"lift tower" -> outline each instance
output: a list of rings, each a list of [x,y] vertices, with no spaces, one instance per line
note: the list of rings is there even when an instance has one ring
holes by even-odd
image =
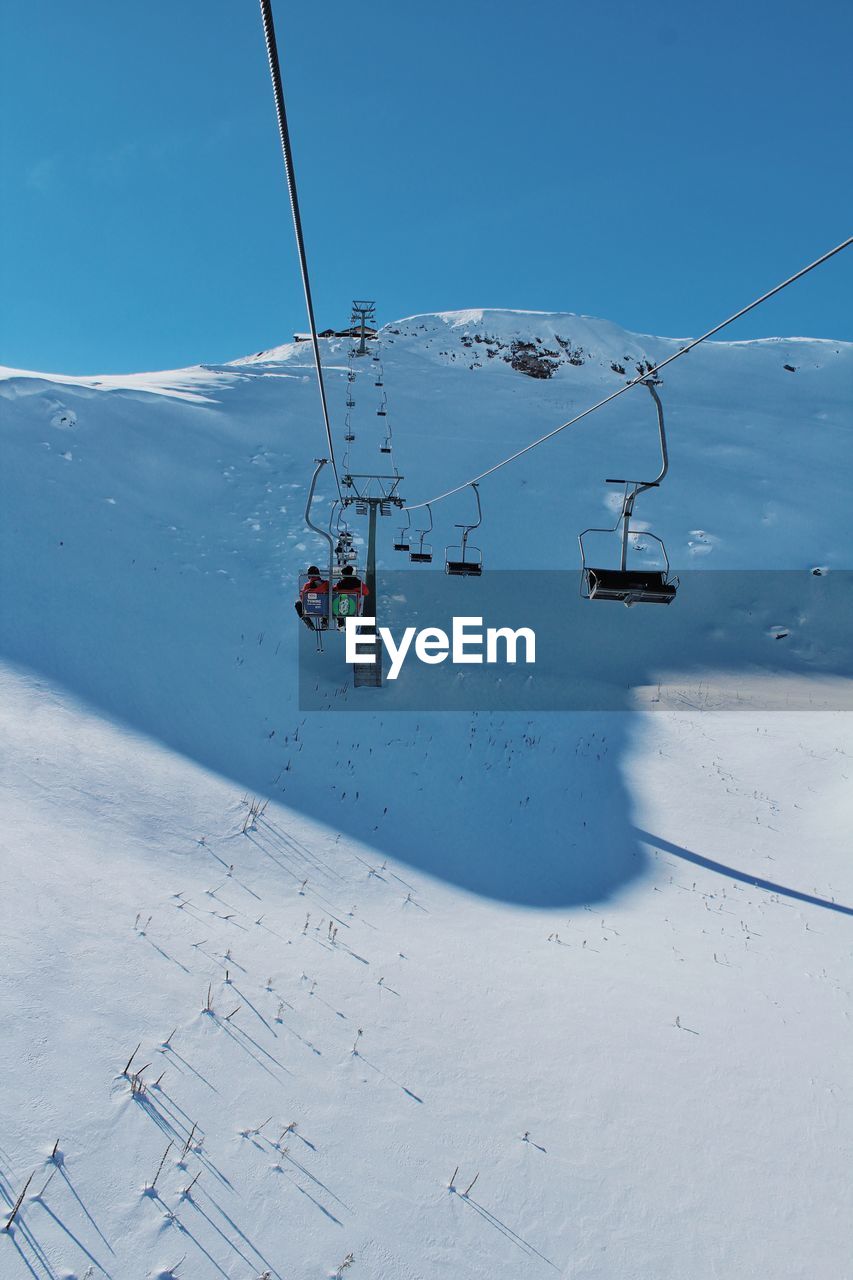
[[[405,501],[397,492],[399,484],[403,477],[398,474],[389,475],[348,473],[341,478],[345,493],[344,508],[353,505],[357,514],[367,514],[369,518],[367,559],[365,581],[369,593],[367,599],[372,604],[373,614],[379,620],[379,607],[376,574],[376,531],[377,513],[384,516],[390,515],[392,508],[401,508]],[[362,662],[353,664],[354,687],[381,687],[383,677],[381,648],[377,643],[374,662]],[[375,635],[375,628],[365,629],[361,633],[366,637]]]
[[[359,345],[356,351],[357,356],[367,354],[366,342],[367,338],[366,330],[369,324],[372,329],[375,318],[375,301],[354,300],[352,304],[351,325],[353,329],[359,328]]]

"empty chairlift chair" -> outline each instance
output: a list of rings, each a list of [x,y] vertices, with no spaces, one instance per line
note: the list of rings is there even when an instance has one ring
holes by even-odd
[[[661,451],[661,470],[655,481],[608,479],[606,483],[624,485],[624,491],[621,514],[612,529],[586,529],[579,537],[582,560],[581,594],[584,599],[617,601],[629,607],[635,604],[669,604],[675,598],[679,579],[672,575],[664,543],[659,537],[643,529],[641,537],[658,543],[663,563],[660,567],[636,567],[628,565],[629,540],[632,534],[630,523],[637,496],[660,485],[668,471],[668,458],[662,405],[652,380],[643,380],[656,403]],[[591,534],[616,532],[621,526],[621,554],[618,568],[592,566],[588,564],[584,539]]]
[[[411,518],[410,513],[406,510],[407,520],[407,525],[401,528],[393,545],[394,551],[410,553],[411,549],[410,536],[411,538]]]
[[[425,542],[425,538],[433,529],[433,520],[431,506],[427,503],[427,509],[429,516],[429,526],[425,529],[415,530],[418,541],[417,549],[410,550],[410,562],[424,564],[432,563],[433,556],[432,551],[432,545]]]
[[[482,524],[482,513],[478,485],[475,481],[470,487],[474,490],[477,504],[478,518],[475,523],[456,525],[462,532],[460,544],[447,547],[445,551],[445,572],[452,576],[481,576],[483,567],[481,550],[468,544],[469,534]]]

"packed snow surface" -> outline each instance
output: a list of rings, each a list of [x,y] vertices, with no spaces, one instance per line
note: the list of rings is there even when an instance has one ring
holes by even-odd
[[[291,610],[297,575],[322,549],[302,520],[312,461],[324,448],[309,344],[292,343],[217,367],[85,379],[6,370],[0,379],[0,532],[3,869],[0,1191],[13,1223],[0,1237],[2,1278],[423,1280],[560,1276],[580,1280],[844,1277],[853,1236],[842,1202],[853,1134],[850,964],[853,894],[850,848],[853,718],[840,710],[771,711],[712,698],[697,636],[666,709],[555,714],[392,712],[380,690],[354,690],[336,637],[327,638],[328,681],[355,710],[306,713],[297,706],[297,652],[310,639]],[[665,372],[671,475],[637,505],[637,520],[663,536],[677,570],[848,570],[853,345],[794,338],[704,345]],[[584,316],[474,310],[401,319],[381,330],[382,389],[368,357],[347,384],[348,341],[321,344],[341,459],[346,387],[354,389],[352,471],[376,471],[387,423],[375,413],[385,392],[403,495],[417,503],[461,482],[563,421],[682,345]],[[486,570],[576,568],[576,531],[616,519],[609,477],[657,471],[656,421],[645,390],[638,388],[482,484]],[[766,671],[784,681],[783,646],[816,644],[807,610],[766,627]],[[434,508],[436,560],[472,507],[465,492]],[[391,521],[381,521],[380,561],[393,565]],[[602,637],[627,615],[601,605]],[[709,641],[733,620],[708,618]],[[679,600],[664,619],[678,633]]]

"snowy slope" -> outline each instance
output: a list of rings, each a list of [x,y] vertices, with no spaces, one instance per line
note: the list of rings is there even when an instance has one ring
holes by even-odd
[[[10,371],[0,384],[3,442],[2,511],[3,922],[0,1187],[9,1205],[37,1170],[11,1231],[0,1239],[2,1276],[227,1277],[328,1277],[352,1254],[346,1277],[592,1277],[844,1276],[853,1240],[838,1203],[852,1139],[849,958],[853,887],[848,845],[853,728],[844,713],[709,712],[695,669],[678,713],[552,715],[308,714],[297,709],[293,579],[318,549],[302,520],[310,460],[321,446],[309,350],[297,343],[216,368],[82,380]],[[671,436],[672,476],[642,509],[680,568],[847,568],[853,346],[805,339],[708,344],[674,366],[663,388]],[[660,359],[679,344],[583,317],[484,311],[412,317],[382,331],[386,388],[404,494],[416,501],[461,481],[619,385],[626,359]],[[575,532],[609,514],[605,476],[655,465],[655,421],[640,389],[485,484],[483,542],[493,569],[575,565]],[[354,470],[376,467],[382,425],[366,363],[356,380]],[[347,346],[323,343],[336,425],[343,421]],[[511,365],[514,341],[555,364],[551,377],[531,378]],[[437,546],[469,509],[463,494],[437,509]],[[137,1043],[145,1088],[134,1095],[122,1069]]]

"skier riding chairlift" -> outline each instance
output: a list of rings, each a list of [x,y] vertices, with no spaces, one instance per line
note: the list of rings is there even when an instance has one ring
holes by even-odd
[[[364,598],[370,593],[366,585],[357,577],[351,564],[347,564],[342,568],[341,576],[333,585],[333,601],[332,610],[337,620],[338,629],[344,628],[346,616],[361,616]]]
[[[307,580],[300,588],[299,597],[294,606],[297,615],[310,630],[314,631],[326,625],[325,611],[327,606],[323,597],[327,597],[329,588],[328,580],[321,577],[319,567],[311,565],[307,571]]]

